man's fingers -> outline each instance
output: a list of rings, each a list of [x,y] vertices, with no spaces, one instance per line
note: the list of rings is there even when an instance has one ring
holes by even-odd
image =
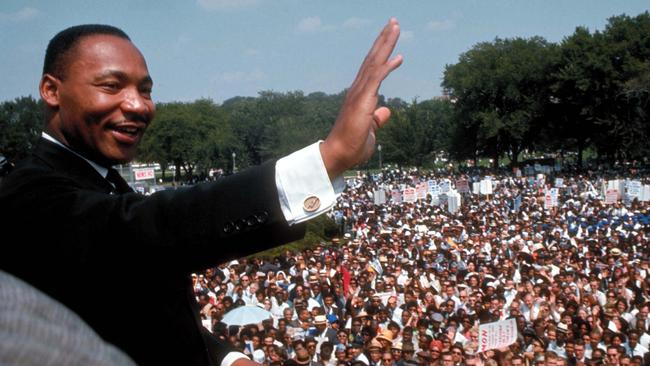
[[[374,56],[373,56],[378,64],[382,64],[386,62],[392,53],[395,47],[400,34],[400,29],[398,23],[390,24],[389,23],[390,27],[387,33],[382,37],[383,43],[378,47]]]
[[[388,24],[384,28],[373,44],[373,45],[362,63],[356,79],[362,78],[369,68],[376,66],[380,66],[384,64],[392,52],[399,37],[399,27],[395,18],[391,18]]]
[[[377,109],[376,109],[373,114],[373,118],[379,128],[383,127],[384,124],[389,120],[391,113],[389,108],[385,107],[381,107]]]
[[[387,39],[393,28],[397,23],[396,18],[391,18],[386,26],[382,30],[374,42],[362,64],[362,68],[368,63],[373,63],[375,57],[381,48],[383,48],[385,44]]]

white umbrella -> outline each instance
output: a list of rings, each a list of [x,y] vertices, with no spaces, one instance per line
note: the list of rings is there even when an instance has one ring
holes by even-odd
[[[256,306],[240,306],[226,313],[221,321],[228,325],[240,325],[257,324],[271,317],[271,313],[263,308]]]

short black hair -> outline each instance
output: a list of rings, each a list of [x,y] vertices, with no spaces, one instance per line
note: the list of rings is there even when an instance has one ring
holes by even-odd
[[[128,35],[120,29],[114,26],[97,24],[86,24],[70,27],[63,30],[54,36],[50,41],[47,48],[44,61],[43,74],[50,74],[60,79],[64,77],[63,71],[67,68],[67,55],[82,38],[94,35],[111,35],[131,41]]]

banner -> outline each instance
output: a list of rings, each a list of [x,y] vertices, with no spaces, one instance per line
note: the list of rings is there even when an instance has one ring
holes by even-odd
[[[391,192],[391,198],[393,203],[396,204],[401,204],[402,202],[402,198],[401,191],[398,189],[393,189]]]
[[[645,202],[650,201],[650,185],[643,185],[643,191],[640,198],[639,199],[640,201]]]
[[[439,184],[441,194],[442,193],[446,193],[450,191],[451,187],[450,181],[445,179]]]
[[[492,193],[492,181],[490,180],[484,180],[480,181],[480,193],[484,195],[491,195]]]
[[[552,208],[553,207],[552,202],[552,198],[550,189],[545,192],[544,199],[544,209],[548,210]]]
[[[447,199],[448,197],[448,211],[453,214],[457,212],[460,208],[461,204],[461,198],[460,194],[453,190],[448,193]]]
[[[557,207],[558,205],[559,188],[552,188],[548,191],[550,191],[551,197],[551,204],[553,207]]]
[[[417,196],[415,188],[409,187],[404,189],[402,194],[403,200],[404,202],[409,203],[415,203],[417,199]]]
[[[475,194],[479,194],[480,192],[480,182],[473,182],[472,185],[472,193]]]
[[[512,318],[506,320],[479,325],[478,352],[484,352],[492,349],[496,349],[506,347],[514,343],[517,339],[517,333],[516,320]]]
[[[135,180],[137,181],[140,180],[155,179],[155,177],[154,168],[146,168],[144,169],[134,169],[133,171]]]
[[[435,180],[429,180],[427,183],[428,187],[428,191],[433,194],[435,192],[433,191],[437,189],[437,184]]]
[[[456,181],[456,190],[460,193],[468,193],[470,192],[469,185],[468,181],[465,179],[461,179]]]
[[[385,190],[381,189],[373,191],[374,203],[376,205],[381,205],[386,203],[386,194]]]
[[[616,189],[609,189],[606,191],[605,200],[605,204],[612,204],[616,203],[619,197],[619,191]]]
[[[631,180],[633,181],[628,182],[627,189],[627,194],[632,200],[636,198],[640,200],[641,199],[642,189],[642,185],[640,181],[636,180]]]
[[[420,182],[416,187],[417,200],[418,199],[426,199],[428,190],[428,184],[425,182]]]

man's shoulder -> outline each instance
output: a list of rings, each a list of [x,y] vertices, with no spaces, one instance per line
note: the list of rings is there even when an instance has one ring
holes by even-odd
[[[0,184],[0,197],[5,198],[17,194],[24,194],[31,191],[38,190],[51,190],[58,186],[57,182],[66,186],[73,186],[79,183],[79,180],[64,171],[56,169],[42,160],[35,156],[31,156],[19,162],[13,170],[4,178]]]

